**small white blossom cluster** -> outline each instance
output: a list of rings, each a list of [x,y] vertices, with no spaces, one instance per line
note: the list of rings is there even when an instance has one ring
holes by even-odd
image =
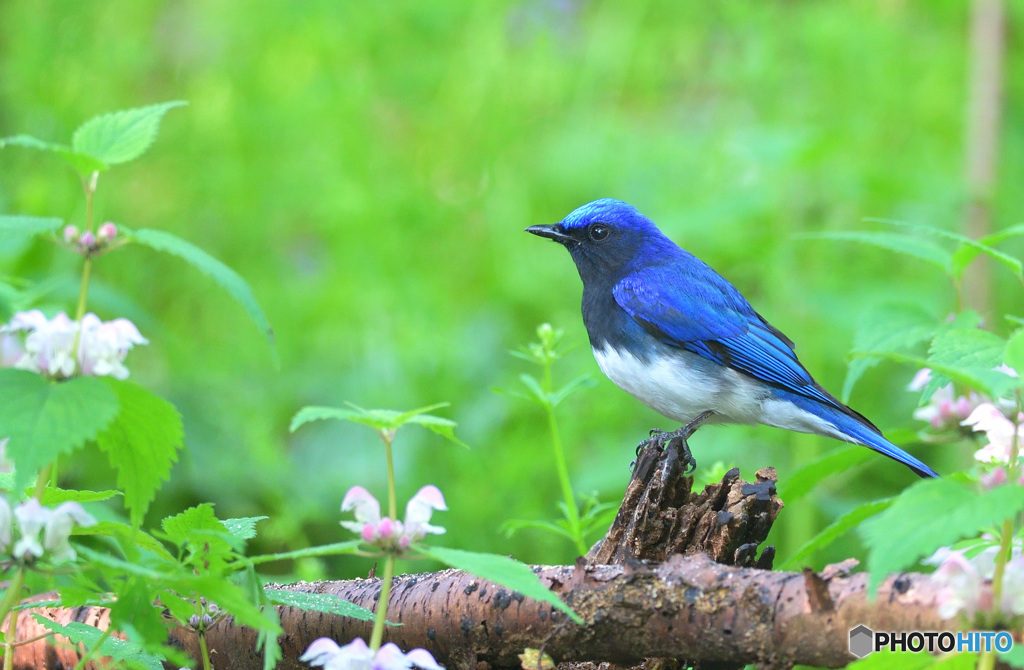
[[[934,430],[941,430],[953,428],[958,428],[961,422],[969,417],[974,408],[988,399],[974,392],[970,392],[966,395],[956,395],[952,384],[948,384],[936,390],[930,398],[928,403],[916,409],[913,413],[914,418],[929,423]],[[909,391],[918,392],[923,390],[931,380],[931,370],[926,368],[918,372],[907,387]]]
[[[87,230],[81,233],[75,225],[67,225],[63,231],[63,237],[66,245],[82,255],[90,255],[102,250],[112,242],[117,234],[117,226],[111,222],[106,222],[100,226],[95,234]]]
[[[988,443],[973,454],[980,463],[1003,466],[1010,465],[1011,454],[1016,441],[1018,452],[1018,460],[1024,445],[1024,416],[1018,416],[1017,424],[1010,420],[1000,408],[991,403],[981,403],[962,424],[971,427],[977,432],[984,432]]]
[[[428,524],[433,510],[447,510],[442,493],[436,486],[428,485],[421,488],[408,502],[404,522],[381,516],[380,503],[362,486],[354,486],[347,493],[343,500],[341,507],[342,512],[353,511],[356,521],[341,521],[340,525],[359,534],[364,541],[386,551],[402,551],[408,548],[410,544],[423,538],[427,534],[443,534],[446,529]]]
[[[963,552],[941,547],[927,562],[939,566],[932,575],[932,581],[941,586],[938,596],[938,613],[944,619],[950,619],[961,613],[970,619],[979,611],[990,611],[994,606],[991,582],[995,569],[995,558],[999,547],[992,547],[968,559]],[[1008,617],[1024,615],[1024,558],[1020,554],[1020,548],[1016,547],[1013,552],[1015,557],[1005,565],[1001,601],[998,605],[1000,611]]]
[[[65,502],[53,509],[42,506],[35,497],[18,505],[12,509],[6,499],[0,497],[0,555],[9,555],[20,561],[31,561],[41,557],[48,552],[53,559],[59,561],[74,560],[77,554],[68,542],[73,526],[92,526],[97,522],[77,502]],[[15,542],[15,520],[19,537]]]
[[[426,649],[415,649],[404,654],[396,644],[390,643],[383,645],[375,653],[360,637],[345,646],[340,646],[330,638],[321,638],[312,642],[300,659],[314,667],[321,666],[328,670],[409,670],[415,666],[424,670],[444,670]]]
[[[12,367],[29,370],[57,379],[66,379],[77,373],[94,376],[111,376],[122,380],[129,376],[129,371],[123,364],[129,350],[136,344],[148,344],[131,321],[121,318],[103,323],[95,314],[89,313],[83,317],[81,325],[62,312],[49,320],[39,309],[15,314],[7,325],[0,326],[0,367]],[[73,355],[77,345],[77,356]]]

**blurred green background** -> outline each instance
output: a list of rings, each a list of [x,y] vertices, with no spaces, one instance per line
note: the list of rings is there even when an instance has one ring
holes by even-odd
[[[889,217],[959,229],[963,218],[968,5],[962,2],[728,0],[720,2],[533,0],[486,2],[398,0],[389,3],[195,0],[82,3],[8,0],[0,5],[0,136],[21,132],[60,142],[93,114],[181,98],[191,104],[167,114],[157,143],[143,159],[103,174],[97,200],[97,220],[164,229],[187,238],[233,267],[250,282],[276,330],[280,368],[241,308],[208,280],[175,259],[135,247],[100,259],[90,305],[101,317],[130,316],[152,343],[129,357],[133,378],[173,401],[183,413],[188,443],[149,520],[210,499],[222,517],[266,514],[258,550],[341,540],[338,506],[345,491],[357,482],[384,496],[383,452],[373,433],[357,425],[319,424],[288,434],[289,417],[306,404],[407,408],[448,400],[468,452],[414,426],[396,441],[400,501],[428,482],[442,487],[451,511],[438,515],[448,545],[513,554],[529,563],[572,561],[569,543],[531,530],[507,540],[497,529],[504,520],[554,518],[559,494],[541,410],[491,389],[514,388],[529,365],[507,354],[549,320],[575,348],[555,371],[562,381],[589,372],[599,383],[561,406],[562,427],[577,488],[617,502],[625,486],[635,445],[652,427],[675,428],[603,379],[591,356],[579,313],[580,282],[564,249],[522,233],[529,224],[557,221],[578,205],[605,195],[629,200],[740,288],[763,315],[796,340],[803,361],[825,387],[839,392],[856,322],[868,307],[884,300],[918,301],[940,316],[955,307],[948,285],[935,269],[870,247],[798,237],[809,232],[883,228],[862,217]],[[836,514],[866,498],[890,495],[915,480],[910,471],[882,457],[823,483],[815,495],[785,510],[772,537],[783,559]],[[82,225],[84,202],[74,174],[54,157],[12,147],[0,152],[0,212],[58,216]],[[840,443],[766,428],[716,427],[700,431],[691,443],[702,468],[720,460],[746,473],[774,464],[781,478]],[[1019,177],[1024,167],[1024,54],[1011,33],[995,218],[998,227],[1024,219]],[[43,241],[19,254],[0,257],[0,272],[45,283],[45,304],[72,310],[79,259]],[[912,428],[911,369],[881,365],[859,384],[850,403],[885,429]],[[82,486],[110,484],[102,459],[88,451],[64,471]],[[369,564],[348,559],[293,568],[305,577],[364,575]],[[921,446],[912,451],[941,470],[964,464],[971,453]],[[997,315],[1020,305],[1020,285],[997,272]],[[818,559],[822,563],[858,550],[853,536]],[[1019,26],[1024,11],[1014,2],[1008,23]]]

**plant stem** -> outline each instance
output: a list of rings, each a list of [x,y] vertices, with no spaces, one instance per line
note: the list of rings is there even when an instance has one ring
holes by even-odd
[[[212,670],[212,666],[208,649],[207,643],[204,632],[200,631],[198,635],[204,670]]]
[[[379,648],[383,638],[383,634],[386,620],[387,608],[393,578],[396,559],[395,554],[389,554],[385,559],[384,569],[374,625],[369,646],[375,653]]]
[[[20,601],[21,592],[24,586],[26,571],[22,566],[15,573],[0,604],[0,621],[9,614],[8,628],[4,648],[4,657],[3,670],[13,670],[13,663],[14,644],[16,637],[18,616],[19,612],[13,609]]]
[[[388,498],[388,507],[389,511],[388,516],[394,521],[397,517],[397,501],[396,497],[394,468],[392,452],[392,444],[394,437],[394,432],[382,432],[382,438],[385,444],[385,448],[387,468]]]
[[[544,375],[543,380],[543,390],[547,398],[544,406],[548,419],[557,471],[564,500],[570,528],[578,555],[586,555],[587,549],[582,534],[579,512],[567,467],[564,451],[555,414],[555,408],[550,399],[552,391],[552,360],[546,356],[543,366]]]

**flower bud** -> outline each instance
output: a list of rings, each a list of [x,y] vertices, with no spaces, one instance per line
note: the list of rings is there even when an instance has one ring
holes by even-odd
[[[377,530],[375,525],[371,523],[366,523],[362,528],[360,533],[363,540],[368,543],[372,543],[377,537]]]
[[[77,242],[79,238],[79,232],[78,228],[74,225],[67,225],[63,231],[63,236],[66,243],[72,244]]]
[[[79,243],[82,248],[88,250],[94,248],[96,245],[96,239],[94,235],[91,231],[86,231],[79,237]]]
[[[378,532],[380,537],[384,539],[390,539],[394,534],[394,523],[390,518],[384,517],[378,525]]]
[[[106,222],[99,227],[98,232],[98,239],[102,242],[108,242],[114,239],[117,233],[117,228],[115,224],[111,222]]]
[[[984,488],[989,490],[1007,483],[1008,479],[1007,472],[1003,467],[999,467],[982,475],[980,481]]]

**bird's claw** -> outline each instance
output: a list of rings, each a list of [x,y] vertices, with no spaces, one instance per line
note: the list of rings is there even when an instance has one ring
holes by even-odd
[[[689,422],[675,431],[667,432],[655,428],[650,431],[650,437],[639,444],[636,450],[636,455],[638,459],[642,450],[652,446],[661,450],[673,449],[684,464],[684,473],[688,474],[696,470],[696,461],[689,448],[687,441],[701,424],[705,422],[713,413],[712,411],[705,411]]]

